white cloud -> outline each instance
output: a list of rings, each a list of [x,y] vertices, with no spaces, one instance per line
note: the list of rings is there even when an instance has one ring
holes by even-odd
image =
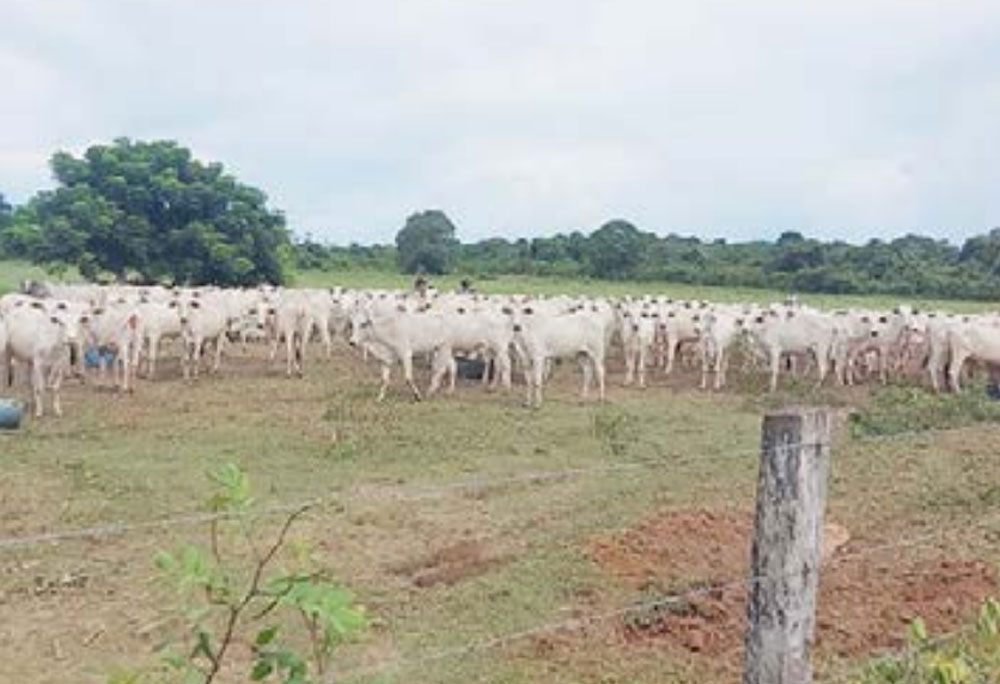
[[[5,105],[0,111],[0,190],[21,200],[50,181],[44,161],[58,147],[82,151],[86,145],[120,136],[174,138],[204,157],[220,159],[243,179],[265,189],[298,231],[338,241],[388,240],[412,211],[434,206],[449,211],[466,239],[501,233],[527,235],[593,227],[619,216],[660,232],[679,230],[734,239],[771,238],[786,228],[862,241],[917,230],[958,239],[999,223],[1000,6],[989,0],[846,0],[835,3],[754,0],[740,3],[560,0],[371,0],[365,3],[157,0],[144,3],[55,1],[39,3],[4,2],[0,34],[0,65]]]

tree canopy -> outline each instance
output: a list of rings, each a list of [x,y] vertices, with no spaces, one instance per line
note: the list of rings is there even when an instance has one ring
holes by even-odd
[[[54,153],[50,163],[58,188],[38,193],[18,214],[13,225],[4,231],[6,240],[41,264],[73,264],[88,278],[107,271],[120,279],[133,274],[146,283],[165,281],[196,284],[250,285],[262,282],[284,282],[283,253],[290,241],[282,213],[268,208],[264,192],[239,182],[218,163],[205,163],[194,159],[190,151],[171,141],[142,142],[121,138],[108,145],[92,145],[80,159],[66,152]]]
[[[428,210],[410,215],[403,228],[396,235],[397,260],[400,270],[406,273],[426,272],[432,274],[442,274],[450,272],[459,243],[455,236],[455,226],[443,212],[438,210]]]
[[[587,245],[586,251],[590,274],[598,278],[621,280],[631,278],[643,257],[641,250],[643,236],[635,226],[625,220],[614,220],[606,223],[590,235]]]

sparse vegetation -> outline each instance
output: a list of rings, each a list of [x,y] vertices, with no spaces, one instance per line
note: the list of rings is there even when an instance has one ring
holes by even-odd
[[[1000,681],[1000,604],[994,599],[988,599],[981,606],[977,620],[973,626],[956,634],[944,635],[930,634],[923,620],[919,617],[912,622],[908,631],[908,644],[904,653],[878,660],[868,667],[862,678],[855,680],[860,684],[989,684]]]
[[[910,432],[961,427],[980,422],[1000,423],[1000,402],[988,395],[984,382],[972,382],[962,393],[933,393],[922,387],[897,384],[874,388],[867,402],[851,416],[850,422],[853,434],[857,436],[884,436]]]
[[[210,524],[210,548],[188,544],[176,552],[159,551],[155,563],[177,589],[187,633],[180,649],[168,645],[164,659],[185,683],[209,684],[224,672],[239,671],[233,655],[248,629],[253,637],[248,646],[252,660],[247,666],[249,679],[255,681],[274,680],[289,684],[317,683],[328,670],[335,646],[358,633],[367,621],[363,610],[355,604],[352,594],[330,580],[323,571],[310,568],[304,549],[300,548],[295,570],[276,570],[272,567],[280,562],[279,553],[287,551],[288,532],[297,519],[311,507],[306,503],[286,515],[274,539],[263,544],[258,533],[248,477],[238,466],[229,463],[210,473],[217,487],[208,504],[212,512],[225,518],[214,518]],[[237,528],[242,553],[233,550],[233,540],[224,539],[223,524],[232,521]],[[298,641],[308,641],[308,651],[299,648],[293,627],[306,626]]]

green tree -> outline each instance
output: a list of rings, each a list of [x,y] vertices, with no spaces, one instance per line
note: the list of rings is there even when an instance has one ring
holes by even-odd
[[[455,236],[455,226],[441,210],[428,210],[408,216],[405,226],[396,234],[397,262],[400,270],[406,273],[426,272],[433,274],[443,274],[451,271],[459,244]]]
[[[39,193],[30,202],[32,238],[21,234],[21,240],[32,244],[32,258],[42,264],[75,264],[87,278],[106,270],[119,278],[134,272],[144,282],[169,281],[195,284],[250,285],[262,282],[282,283],[285,279],[285,262],[291,253],[283,214],[268,208],[264,192],[240,183],[219,164],[198,162],[188,150],[171,141],[140,142],[122,138],[112,144],[91,146],[81,158],[59,151],[51,158],[51,167],[59,188]]]
[[[11,223],[13,214],[13,207],[6,200],[3,194],[0,192],[0,230],[5,228]]]
[[[590,272],[594,277],[613,279],[626,279],[632,276],[634,271],[641,261],[643,237],[639,230],[629,222],[622,220],[613,220],[606,223],[590,235],[587,242],[586,254]]]

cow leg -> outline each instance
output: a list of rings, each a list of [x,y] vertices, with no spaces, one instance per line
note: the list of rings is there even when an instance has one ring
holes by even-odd
[[[604,361],[594,356],[591,360],[593,364],[594,373],[596,377],[598,386],[598,393],[600,401],[605,401],[606,395],[605,368]],[[642,386],[645,386],[643,382]]]
[[[30,375],[32,396],[34,407],[34,414],[36,418],[42,418],[44,413],[43,400],[44,376],[40,359],[34,359],[31,363]]]
[[[159,340],[159,336],[150,336],[148,344],[147,377],[151,380],[155,379],[155,370],[158,353]]]
[[[445,354],[443,351],[438,351],[433,354],[432,361],[432,374],[430,383],[427,392],[428,397],[433,396],[438,390],[442,380],[449,369],[448,361],[444,358]]]
[[[507,350],[501,350],[497,355],[495,361],[497,365],[494,378],[499,378],[500,383],[506,390],[510,390],[512,386],[512,364],[510,356]]]
[[[412,354],[404,354],[402,358],[403,371],[405,380],[412,392],[413,396],[416,401],[420,401],[422,397],[420,392],[414,381],[413,374]]]
[[[673,340],[668,336],[666,339],[666,363],[664,371],[665,375],[668,375],[672,372],[678,344],[680,340]]]
[[[639,388],[646,389],[646,356],[647,352],[645,346],[641,346],[639,351],[637,360],[638,372]]]
[[[625,376],[623,382],[623,386],[629,386],[634,382],[635,370],[635,354],[633,349],[625,342],[624,356],[625,358]]]
[[[770,351],[770,382],[769,386],[771,392],[776,391],[778,383],[778,375],[780,370],[781,360],[781,355],[779,350]]]
[[[719,352],[716,359],[715,368],[714,389],[717,391],[721,390],[725,384],[726,374],[728,369],[729,355],[727,351],[724,349]]]
[[[195,343],[192,348],[191,353],[192,359],[191,357],[192,374],[194,379],[198,379],[200,372],[200,368],[202,349],[204,341],[201,339],[196,338]]]
[[[218,373],[221,367],[221,358],[225,348],[226,338],[225,333],[220,333],[215,340],[214,351],[214,356],[212,369],[212,373],[214,374]]]
[[[579,359],[583,377],[582,384],[581,396],[585,401],[589,396],[589,389],[592,381],[593,371],[593,367],[589,356],[581,355]]]
[[[449,394],[453,394],[456,388],[457,372],[457,363],[454,358],[453,354],[449,352],[446,359],[446,370],[450,377]],[[484,371],[484,384],[488,376],[488,363]]]
[[[61,386],[64,373],[62,362],[57,362],[50,371],[49,382],[49,387],[52,394],[52,403],[54,416],[61,417],[63,414],[61,403]]]
[[[385,399],[386,392],[391,380],[391,365],[383,363],[381,366],[381,382],[377,398],[377,402],[381,402]]]
[[[964,355],[959,354],[952,357],[947,371],[949,384],[953,392],[958,393],[962,390],[960,380],[963,366],[967,357]]]
[[[703,345],[702,349],[700,389],[705,390],[708,386],[708,376],[711,370],[710,366],[713,364],[714,360],[710,351]]]

